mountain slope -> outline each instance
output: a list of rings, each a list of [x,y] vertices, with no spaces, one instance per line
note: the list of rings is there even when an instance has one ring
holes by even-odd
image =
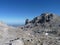
[[[4,23],[0,22],[0,45],[60,45],[60,16],[50,13],[42,13],[41,15],[34,18],[30,21],[28,20],[30,19],[27,19],[24,26],[16,27],[9,26]]]

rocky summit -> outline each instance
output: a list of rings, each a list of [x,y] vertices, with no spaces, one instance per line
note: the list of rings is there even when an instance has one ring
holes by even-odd
[[[4,23],[1,22],[0,25],[0,45],[60,45],[60,16],[57,15],[52,13],[42,13],[41,15],[36,17],[31,20],[27,19],[25,21],[25,25],[23,26],[17,27],[9,26]]]

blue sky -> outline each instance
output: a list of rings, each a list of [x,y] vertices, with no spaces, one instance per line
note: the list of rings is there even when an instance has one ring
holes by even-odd
[[[47,12],[54,13],[60,15],[60,0],[0,0],[0,21],[2,21],[9,24],[23,24],[25,20],[26,18],[27,20],[27,18],[31,20],[33,18],[41,14],[42,13]]]

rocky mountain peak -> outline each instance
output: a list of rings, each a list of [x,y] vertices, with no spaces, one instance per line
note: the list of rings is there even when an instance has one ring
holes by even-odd
[[[56,17],[55,14],[49,13],[42,13],[41,15],[34,18],[32,19],[34,20],[29,21],[29,19],[26,19],[25,24],[25,25],[30,26],[34,26],[32,25],[36,26],[47,23],[53,22],[54,18]]]
[[[41,23],[48,22],[53,19],[54,15],[55,14],[49,13],[42,13],[41,15],[36,17],[32,20],[29,22],[27,22],[27,24],[30,23]],[[29,19],[25,20],[28,21],[28,20]]]

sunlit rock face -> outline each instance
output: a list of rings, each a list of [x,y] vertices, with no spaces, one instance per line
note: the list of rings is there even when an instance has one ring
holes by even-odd
[[[21,40],[15,40],[17,41],[13,41],[12,44],[13,45],[24,45],[24,42]]]

